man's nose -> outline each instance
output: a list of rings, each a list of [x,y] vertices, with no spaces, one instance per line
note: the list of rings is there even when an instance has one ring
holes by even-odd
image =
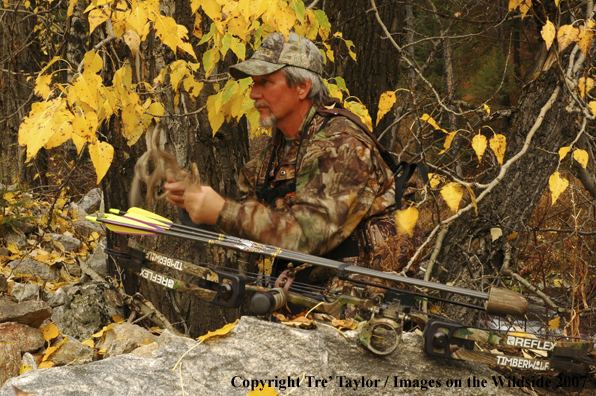
[[[256,85],[253,85],[253,86],[250,93],[250,97],[252,100],[256,100],[262,98],[262,95],[260,91]]]

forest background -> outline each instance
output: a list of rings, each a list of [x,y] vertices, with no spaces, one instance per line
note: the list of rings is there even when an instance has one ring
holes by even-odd
[[[259,151],[266,131],[259,130],[250,98],[250,79],[233,81],[227,73],[227,67],[249,57],[268,33],[295,31],[313,40],[326,56],[325,77],[332,94],[365,120],[398,161],[425,162],[432,177],[428,186],[418,181],[418,191],[397,218],[402,231],[422,244],[409,264],[421,263],[419,277],[483,291],[491,285],[503,286],[532,295],[545,331],[560,331],[575,337],[594,333],[595,245],[594,113],[594,5],[592,1],[528,0],[469,1],[323,0],[162,0],[64,0],[42,1],[3,0],[0,8],[0,224],[7,233],[17,219],[29,219],[30,200],[44,200],[50,208],[38,223],[40,231],[65,232],[70,214],[64,207],[99,183],[103,189],[106,208],[127,208],[136,163],[149,150],[166,149],[183,168],[195,163],[203,180],[225,196],[235,197],[235,179],[241,166]],[[140,291],[183,332],[197,336],[233,320],[244,310],[224,310],[183,295],[167,292],[120,272],[114,264],[112,270],[129,293]],[[139,238],[139,243],[172,256],[253,270],[255,258],[228,250],[164,238]],[[484,319],[473,312],[434,305],[433,310],[469,323]],[[146,208],[176,220],[178,212],[163,201],[149,199]],[[109,233],[109,246],[126,245],[129,238]],[[159,166],[148,161],[150,171]]]

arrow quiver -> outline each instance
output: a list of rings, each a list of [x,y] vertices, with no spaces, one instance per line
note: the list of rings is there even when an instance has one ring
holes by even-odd
[[[456,360],[462,360],[539,371],[561,371],[583,374],[589,365],[596,366],[593,342],[567,342],[534,338],[526,333],[510,333],[469,327],[443,319],[425,318],[425,314],[414,310],[415,299],[422,297],[482,310],[491,315],[524,316],[529,305],[521,294],[505,289],[492,288],[487,293],[410,278],[300,253],[237,238],[174,224],[168,220],[137,208],[131,208],[128,213],[113,214],[91,219],[105,223],[110,231],[135,234],[161,234],[199,241],[271,257],[281,257],[296,263],[305,263],[295,268],[291,266],[275,280],[266,275],[252,273],[169,257],[158,252],[127,247],[120,249],[106,249],[106,253],[118,258],[118,263],[140,277],[175,291],[193,295],[204,301],[227,308],[239,307],[246,293],[252,295],[251,308],[257,315],[266,316],[286,308],[289,303],[340,319],[355,318],[359,320],[358,332],[361,344],[375,354],[385,355],[394,351],[401,341],[404,323],[413,321],[424,328],[424,349],[429,356]],[[296,273],[306,264],[335,269],[342,278],[352,274],[364,275],[373,279],[381,279],[463,295],[485,301],[484,307],[461,303],[404,290],[393,289],[373,283],[349,280],[363,286],[374,286],[386,291],[370,296],[355,296],[345,290],[341,295],[330,296],[321,288],[295,282]],[[150,268],[149,263],[189,274],[198,279],[194,285]],[[519,350],[520,355],[498,355],[488,352],[498,345]]]

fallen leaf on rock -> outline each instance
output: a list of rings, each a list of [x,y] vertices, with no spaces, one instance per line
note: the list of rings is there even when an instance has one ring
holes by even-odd
[[[199,340],[205,341],[211,338],[215,337],[219,337],[227,335],[235,326],[238,322],[239,320],[238,318],[235,322],[231,323],[230,323],[215,331],[211,332],[209,332],[205,335],[198,337]]]
[[[301,316],[302,317],[297,317],[293,319],[290,321],[285,321],[281,323],[285,325],[287,326],[301,328],[306,329],[315,328],[314,321],[315,320],[311,319]]]
[[[22,364],[19,368],[19,375],[21,375],[26,372],[32,370],[32,368],[31,366]]]
[[[68,341],[68,336],[66,336],[63,340],[59,342],[54,346],[48,347],[45,354],[43,357],[42,362],[46,362],[50,358],[52,354],[58,350],[63,345]]]
[[[333,326],[338,327],[336,328],[343,329],[341,328],[352,330],[357,328],[358,324],[358,323],[355,322],[353,318],[348,318],[350,319],[338,320],[337,319],[332,321]]]
[[[39,328],[42,332],[43,334],[44,340],[49,341],[53,340],[54,339],[60,335],[60,332],[53,322],[51,322],[46,325]]]
[[[273,388],[266,384],[261,387],[257,388],[256,388],[248,393],[247,396],[277,396],[279,395],[277,391]]]

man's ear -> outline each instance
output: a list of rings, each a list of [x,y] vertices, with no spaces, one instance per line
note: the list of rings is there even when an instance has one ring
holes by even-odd
[[[305,81],[305,82],[297,84],[297,90],[299,97],[299,99],[303,100],[306,99],[309,93],[312,86],[312,81],[309,79]]]

